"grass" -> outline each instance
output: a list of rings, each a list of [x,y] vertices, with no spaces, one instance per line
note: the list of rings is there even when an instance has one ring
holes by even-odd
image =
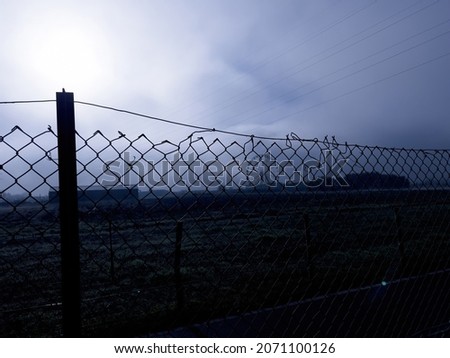
[[[238,201],[221,199],[213,206],[189,210],[169,210],[153,212],[152,206],[144,206],[139,210],[98,210],[83,215],[80,222],[83,334],[87,336],[121,336],[166,329],[209,319],[286,303],[328,293],[382,282],[395,266],[395,277],[413,275],[450,267],[449,202],[435,199],[413,203],[396,198],[387,200],[364,200],[340,204],[335,201],[317,200],[306,203],[298,198],[286,196],[283,200],[273,201],[268,197],[248,202],[244,205]],[[41,213],[39,208],[27,208],[25,216],[18,210],[9,212],[2,208],[0,237],[1,301],[0,336],[57,336],[61,334],[60,251],[58,222],[52,211]],[[174,266],[176,221],[183,221],[181,283],[176,281]],[[305,240],[304,213],[310,217],[310,243]],[[177,302],[177,285],[183,289],[183,302]],[[396,219],[392,206],[399,206],[400,223]],[[399,242],[403,243],[403,257],[399,250]]]

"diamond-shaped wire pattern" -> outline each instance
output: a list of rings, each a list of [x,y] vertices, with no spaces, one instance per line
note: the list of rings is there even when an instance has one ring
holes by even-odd
[[[450,241],[450,152],[446,150],[395,149],[342,144],[335,141],[303,140],[293,134],[278,140],[196,131],[180,142],[152,141],[144,134],[132,140],[122,133],[116,138],[109,138],[97,130],[92,136],[77,135],[78,195],[82,293],[82,330],[84,336],[162,335],[185,336],[396,336],[427,335],[450,318],[450,308],[442,303],[449,299]],[[51,130],[32,137],[17,127],[1,138],[1,249],[0,264],[2,268],[2,335],[60,335],[60,247],[58,213],[57,160],[50,155],[55,149],[56,137]],[[47,200],[34,194],[45,189],[49,191]],[[23,198],[12,193],[27,192]]]
[[[322,308],[325,313],[336,311],[336,316],[319,323],[305,322],[283,326],[283,315],[269,312],[287,312],[306,300],[316,300],[365,287],[381,292],[386,285],[395,286],[397,280],[450,268],[449,218],[449,152],[396,149],[339,144],[335,141],[301,140],[295,136],[280,140],[267,140],[254,137],[243,138],[209,132],[196,132],[180,142],[153,142],[144,135],[132,140],[122,133],[117,138],[109,139],[99,131],[86,140],[79,136],[79,178],[90,180],[86,192],[99,197],[80,203],[82,215],[81,224],[84,330],[87,335],[115,335],[165,331],[169,335],[199,334],[222,336],[295,335],[310,334],[333,335],[343,323],[339,317],[348,310],[361,310],[359,299]],[[360,320],[349,334],[390,336],[415,334],[414,328],[385,313],[383,326],[366,326]],[[179,326],[188,327],[183,331],[169,331]],[[321,315],[320,311],[301,316]],[[375,310],[378,293],[371,308]],[[434,313],[444,314],[444,308]]]
[[[61,295],[60,238],[58,214],[48,204],[47,196],[50,189],[54,189],[57,183],[57,164],[50,154],[56,149],[57,138],[50,127],[47,131],[31,136],[17,126],[0,137],[0,261],[1,282],[0,299],[1,304],[0,321],[0,336],[57,336],[61,334]]]

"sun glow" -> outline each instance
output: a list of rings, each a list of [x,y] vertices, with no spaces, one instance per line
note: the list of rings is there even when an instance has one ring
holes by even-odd
[[[62,87],[87,92],[106,75],[108,70],[105,62],[105,42],[101,40],[100,34],[90,27],[71,26],[66,24],[57,24],[53,23],[35,26],[35,31],[29,32],[27,37],[20,46],[23,57],[21,61],[25,72],[40,85],[53,90]]]

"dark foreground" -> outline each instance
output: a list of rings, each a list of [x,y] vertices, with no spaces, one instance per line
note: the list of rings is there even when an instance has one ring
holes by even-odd
[[[446,337],[450,338],[450,271],[447,270],[377,285],[329,295],[268,309],[257,311],[182,328],[153,335],[157,337]]]
[[[272,193],[268,192],[194,193],[181,197],[156,198],[144,201],[140,207],[110,207],[99,205],[80,211],[81,319],[83,336],[106,337],[140,336],[149,332],[167,332],[171,335],[227,336],[238,337],[314,336],[403,337],[421,334],[450,321],[448,274],[428,274],[450,269],[450,190],[401,190],[355,192]],[[22,205],[12,208],[2,207],[0,211],[0,336],[25,337],[62,336],[61,317],[61,241],[57,211],[52,207]]]

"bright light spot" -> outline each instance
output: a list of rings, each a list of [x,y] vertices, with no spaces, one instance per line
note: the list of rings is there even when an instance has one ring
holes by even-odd
[[[92,41],[85,34],[70,30],[68,31],[58,31],[43,39],[40,43],[35,45],[32,56],[32,68],[36,75],[43,80],[52,83],[59,83],[67,87],[76,88],[88,86],[95,80],[101,71],[100,64],[100,54],[98,54]]]
[[[386,286],[387,284],[387,282],[386,281],[382,281],[381,284],[382,286]]]
[[[107,74],[109,69],[106,50],[107,45],[98,30],[93,24],[81,21],[72,21],[64,14],[41,14],[40,24],[30,23],[18,37],[17,47],[20,52],[20,56],[16,56],[21,67],[28,77],[29,81],[41,88],[49,89],[53,91],[64,87],[70,91],[87,91],[95,84],[100,82]]]

